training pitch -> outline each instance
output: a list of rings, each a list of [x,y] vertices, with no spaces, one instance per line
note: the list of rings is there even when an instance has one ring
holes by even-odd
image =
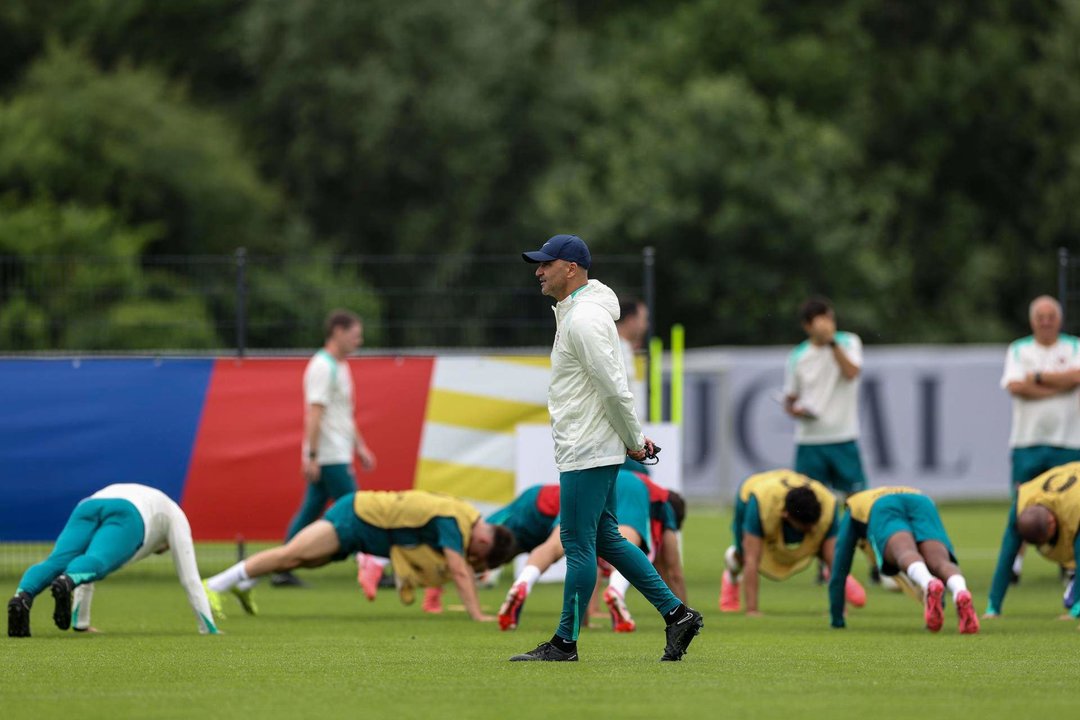
[[[614,635],[603,617],[580,637],[581,663],[508,663],[507,658],[549,638],[557,623],[561,586],[540,585],[528,600],[518,631],[501,633],[495,624],[472,623],[461,611],[431,616],[400,604],[393,589],[381,590],[377,602],[366,602],[355,582],[355,566],[349,561],[301,574],[313,585],[305,590],[258,587],[259,617],[247,617],[228,595],[222,637],[199,636],[181,588],[169,571],[128,569],[97,585],[92,620],[102,635],[63,633],[51,624],[52,601],[47,592],[38,598],[32,613],[32,639],[1,639],[4,670],[0,691],[0,716],[6,719],[51,717],[264,718],[290,717],[409,718],[793,718],[1046,717],[1074,713],[1080,690],[1080,634],[1074,621],[1060,621],[1062,588],[1054,566],[1030,552],[1021,584],[1010,589],[1001,620],[985,621],[978,636],[958,636],[951,602],[943,631],[935,636],[923,630],[921,608],[909,598],[869,586],[867,607],[849,611],[846,631],[828,627],[826,594],[808,571],[782,584],[762,580],[760,619],[720,613],[716,606],[723,551],[730,541],[730,512],[691,508],[684,532],[686,571],[691,604],[705,613],[705,628],[682,663],[658,663],[664,645],[663,622],[634,590],[627,598],[639,626],[634,634]],[[944,505],[941,511],[981,614],[985,603],[1006,511],[1004,504]],[[508,571],[496,588],[480,591],[485,610],[494,614],[510,583]],[[866,567],[860,556],[855,563],[857,576],[865,581]],[[448,588],[444,602],[457,605],[456,593]],[[200,561],[204,574],[221,569]],[[18,578],[2,578],[13,591]]]

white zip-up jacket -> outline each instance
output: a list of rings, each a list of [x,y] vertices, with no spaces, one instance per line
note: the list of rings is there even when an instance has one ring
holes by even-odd
[[[137,509],[143,520],[144,530],[143,543],[127,564],[136,562],[156,553],[171,550],[176,571],[197,621],[199,632],[204,634],[218,632],[212,620],[211,609],[198,570],[190,525],[181,508],[163,492],[148,486],[130,483],[108,485],[92,495],[88,499],[119,499],[128,501]],[[84,630],[90,626],[90,613],[94,584],[88,583],[77,587],[74,594],[73,622],[77,629]]]
[[[620,316],[619,300],[612,290],[594,278],[573,294],[555,304],[556,334],[551,356],[552,371],[548,397],[557,468],[563,472],[620,464],[625,460],[627,450],[641,450],[644,446],[644,438],[624,369],[615,322]]]

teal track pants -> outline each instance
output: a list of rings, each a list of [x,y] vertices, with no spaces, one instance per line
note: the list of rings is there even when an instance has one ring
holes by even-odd
[[[639,592],[662,613],[670,612],[681,604],[662,580],[641,549],[626,541],[618,531],[615,488],[619,465],[614,465],[560,473],[561,534],[567,565],[562,613],[557,635],[566,640],[576,641],[596,583],[598,554],[626,577]]]
[[[347,464],[321,466],[319,479],[314,483],[308,483],[302,505],[290,523],[285,540],[287,542],[305,527],[321,517],[329,503],[357,490],[351,466]]]
[[[78,584],[90,583],[102,579],[122,566],[136,554],[144,541],[144,523],[141,515],[131,502],[121,499],[85,499],[76,507],[58,538],[52,551],[47,559],[29,568],[22,577],[18,589],[36,596],[52,583],[60,574],[66,574]]]

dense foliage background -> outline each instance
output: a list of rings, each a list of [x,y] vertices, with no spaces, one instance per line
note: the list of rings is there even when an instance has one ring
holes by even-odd
[[[376,316],[390,312],[401,277],[332,262],[341,255],[438,255],[400,269],[419,290],[535,286],[516,254],[563,230],[582,234],[597,254],[631,254],[656,247],[659,332],[681,320],[693,345],[790,342],[800,337],[793,310],[809,292],[827,293],[837,302],[842,324],[875,343],[1004,341],[1025,331],[1027,301],[1056,287],[1056,247],[1076,245],[1080,227],[1080,1],[1042,0],[944,3],[927,0],[682,0],[362,0],[73,0],[57,3],[9,0],[0,6],[0,256],[10,257],[0,294],[0,349],[220,347],[235,307],[230,292],[215,292],[197,264],[148,264],[143,258],[229,256],[242,246],[253,256],[304,257],[310,262],[253,267],[261,291],[250,307],[253,346],[312,346],[326,308],[344,304]],[[83,295],[34,291],[34,257],[88,258],[64,265],[45,285],[89,289]],[[470,345],[514,342],[513,336],[476,328],[457,334]],[[375,327],[370,344],[417,343],[418,337],[382,335]],[[506,255],[506,266],[470,263],[468,257]],[[520,312],[547,321],[542,300]],[[161,335],[133,330],[157,318]]]

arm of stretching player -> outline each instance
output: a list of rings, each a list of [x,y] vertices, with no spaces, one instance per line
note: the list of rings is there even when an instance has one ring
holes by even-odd
[[[743,578],[742,582],[745,601],[745,613],[750,614],[758,614],[759,584],[759,576],[760,561],[763,550],[762,538],[744,530],[742,538],[743,552]]]
[[[181,584],[184,589],[191,607],[196,617],[200,634],[218,634],[218,630],[212,619],[212,612],[198,570],[190,527],[186,517],[177,506],[170,516],[169,543],[175,568]]]
[[[680,539],[678,533],[666,527],[663,531],[658,560],[660,565],[663,569],[662,576],[671,590],[685,605],[688,601],[687,596],[685,578],[682,566],[680,551]]]
[[[475,577],[472,569],[461,554],[448,548],[443,548],[442,552],[446,558],[448,567],[461,599],[467,612],[473,620],[482,621],[489,621],[495,618],[483,613],[480,606],[475,585]]]
[[[845,628],[844,612],[845,608],[845,585],[847,576],[850,572],[857,541],[857,532],[849,512],[845,514],[840,524],[835,546],[828,589],[829,594],[831,625],[835,628]]]
[[[1016,502],[1012,503],[1009,514],[993,578],[987,606],[986,615],[991,616],[996,616],[1001,614],[1004,598],[1010,584],[1012,564],[1021,545],[1021,539],[1016,529]]]

